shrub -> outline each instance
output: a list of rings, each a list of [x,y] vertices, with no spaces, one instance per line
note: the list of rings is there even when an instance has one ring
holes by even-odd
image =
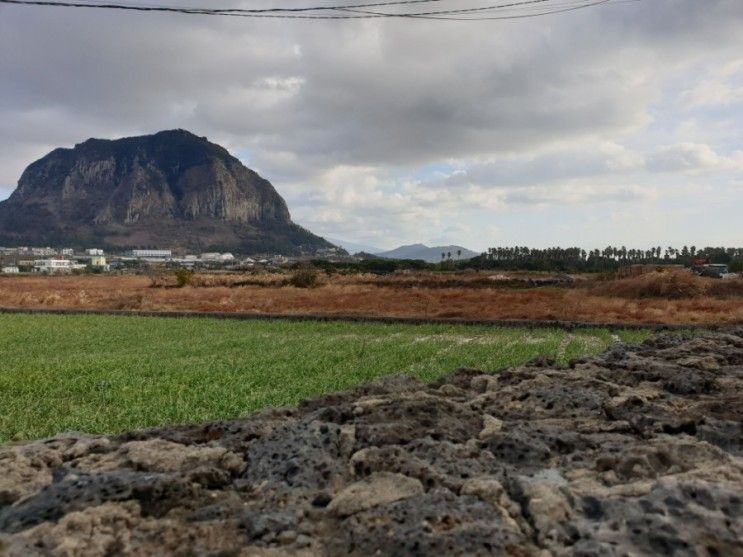
[[[597,281],[602,281],[602,282],[615,280],[619,277],[615,271],[604,271],[596,274],[594,279]]]
[[[663,271],[644,274],[639,276],[607,281],[594,288],[594,292],[600,295],[620,297],[634,299],[649,298],[682,299],[694,298],[704,296],[710,282],[717,279],[705,279],[697,276],[688,271]]]
[[[731,272],[738,273],[743,272],[743,260],[734,260],[729,263],[729,271]]]
[[[168,278],[161,274],[152,272],[154,273],[148,273],[148,276],[151,282],[150,284],[150,288],[164,288],[168,286]]]
[[[303,268],[295,271],[289,279],[289,284],[298,288],[310,288],[317,285],[317,273],[315,269],[311,267]]]
[[[711,284],[708,290],[708,295],[721,298],[743,297],[743,277],[736,277],[738,278],[716,280]]]
[[[194,276],[194,272],[190,270],[186,269],[178,269],[175,274],[176,277],[177,287],[181,288],[191,284]]]

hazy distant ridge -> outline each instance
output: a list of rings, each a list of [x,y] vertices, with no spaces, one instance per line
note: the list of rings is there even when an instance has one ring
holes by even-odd
[[[326,240],[337,246],[341,247],[351,254],[362,252],[373,254],[383,251],[382,249],[366,244],[334,238],[326,237]]]
[[[453,260],[469,259],[478,255],[478,253],[461,246],[453,245],[429,247],[423,244],[413,244],[399,247],[393,250],[377,253],[381,257],[396,259],[418,259],[430,262],[438,262],[442,261],[442,253],[447,255],[443,259],[448,259],[450,253]]]

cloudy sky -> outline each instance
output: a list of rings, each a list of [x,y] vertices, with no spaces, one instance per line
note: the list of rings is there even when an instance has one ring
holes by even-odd
[[[492,21],[359,20],[353,21],[263,20],[0,5],[0,200],[10,195],[24,167],[57,146],[71,146],[90,137],[113,138],[181,127],[218,143],[270,180],[287,201],[295,220],[318,234],[385,248],[412,242],[457,243],[478,250],[497,245],[561,246],[743,245],[743,0],[617,0],[593,8],[531,19]],[[322,5],[322,0],[222,1],[219,6]],[[493,3],[469,0],[439,0],[439,8]],[[142,3],[187,5],[186,0],[137,0]],[[189,0],[192,5],[211,5],[208,0]]]

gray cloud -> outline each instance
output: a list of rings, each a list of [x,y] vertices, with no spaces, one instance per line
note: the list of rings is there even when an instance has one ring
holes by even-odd
[[[114,137],[183,126],[239,152],[287,194],[294,213],[322,227],[332,222],[334,197],[341,187],[329,177],[338,167],[353,168],[342,191],[361,189],[358,202],[348,204],[347,224],[361,218],[370,230],[383,212],[392,220],[395,190],[421,165],[454,161],[464,172],[444,180],[424,179],[412,195],[403,196],[408,205],[399,217],[401,224],[437,204],[426,190],[478,184],[488,187],[536,187],[626,170],[609,164],[618,158],[590,151],[606,141],[621,143],[658,121],[657,104],[667,105],[669,86],[694,92],[694,71],[739,59],[743,46],[743,4],[738,0],[659,0],[611,5],[558,16],[523,21],[463,23],[409,21],[323,22],[274,22],[7,7],[0,10],[0,188],[12,185],[27,164],[57,145],[70,145],[91,136]],[[704,163],[704,152],[640,155],[643,161],[638,171],[684,171],[683,165]],[[620,184],[614,184],[618,202],[634,199]],[[388,182],[374,187],[364,183],[364,175]],[[513,193],[509,199],[529,201],[529,195]],[[683,143],[674,137],[664,143]]]

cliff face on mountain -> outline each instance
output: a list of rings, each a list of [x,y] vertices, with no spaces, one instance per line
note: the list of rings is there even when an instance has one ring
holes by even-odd
[[[0,203],[0,245],[39,244],[70,247],[96,245],[121,248],[153,246],[192,250],[221,249],[246,253],[268,251],[297,253],[331,245],[292,222],[286,203],[270,183],[245,166],[223,148],[183,130],[171,130],[152,135],[114,140],[90,139],[70,149],[57,149],[30,165],[23,173],[14,192],[8,200]]]

